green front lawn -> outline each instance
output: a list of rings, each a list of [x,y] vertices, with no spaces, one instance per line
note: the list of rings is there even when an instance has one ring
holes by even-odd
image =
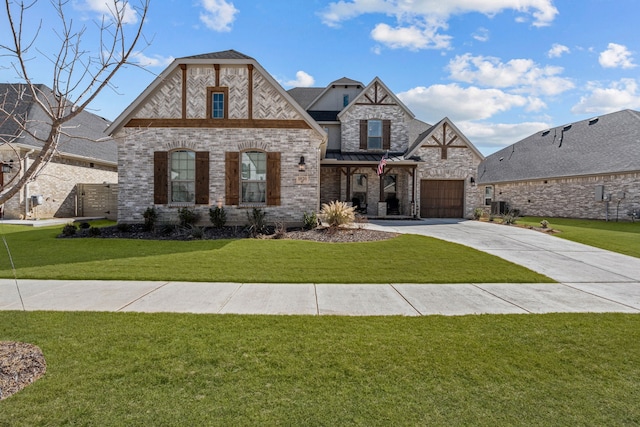
[[[32,385],[0,403],[0,425],[23,426],[54,425],[146,426],[169,425],[291,425],[295,426],[498,425],[640,425],[640,316],[619,314],[565,314],[403,318],[399,317],[372,317],[237,316],[165,314],[0,312],[0,340],[26,341],[40,346],[47,361],[47,374]]]
[[[510,283],[554,282],[553,280],[502,259],[464,246],[416,235],[404,235],[385,241],[361,243],[322,243],[305,241],[245,239],[233,240],[161,241],[89,238],[75,239],[56,239],[62,227],[42,228],[2,225],[0,231],[5,235],[16,269],[17,277],[21,279],[68,279],[244,282],[301,283]],[[5,255],[0,257],[0,277],[13,278],[10,262],[4,248],[0,248]]]
[[[640,222],[623,222],[591,220],[556,218],[524,217],[517,220],[517,224],[529,225],[539,227],[542,220],[545,219],[550,223],[547,227],[562,231],[555,236],[569,240],[616,252],[640,258]]]

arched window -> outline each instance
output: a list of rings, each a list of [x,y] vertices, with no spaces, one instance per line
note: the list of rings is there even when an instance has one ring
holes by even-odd
[[[170,202],[195,203],[196,156],[196,152],[188,150],[178,150],[170,153],[170,193]]]
[[[241,153],[241,203],[255,203],[262,204],[266,203],[267,181],[267,153],[260,151],[246,151]]]

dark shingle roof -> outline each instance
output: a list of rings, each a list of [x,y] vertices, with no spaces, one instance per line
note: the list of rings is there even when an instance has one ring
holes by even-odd
[[[234,50],[227,50],[225,51],[215,52],[184,57],[178,59],[207,59],[222,60],[235,59],[252,60],[254,59],[244,54]]]
[[[59,153],[114,163],[117,163],[117,145],[105,132],[109,124],[107,120],[83,110],[81,113],[63,126],[63,132],[71,136],[62,135],[58,148]],[[5,105],[16,105],[15,114],[19,114],[22,118],[27,117],[29,131],[38,135],[45,135],[49,132],[48,120],[42,109],[34,103],[31,94],[23,84],[0,84],[0,100],[5,96],[10,102]],[[7,136],[18,136],[19,128],[12,120],[5,121],[0,113],[0,136],[4,136],[5,140],[12,139]],[[9,141],[40,149],[43,143],[27,135],[23,135],[19,140]],[[52,92],[46,85],[35,85],[40,92],[40,96],[53,101]]]
[[[334,122],[338,121],[338,115],[340,111],[331,111],[313,110],[307,111],[311,117],[317,122]]]
[[[631,109],[617,112],[536,133],[487,157],[478,167],[478,183],[491,183],[601,174],[640,171],[640,113]]]
[[[309,106],[326,88],[306,87],[297,87],[291,89],[287,91],[290,96],[304,109],[306,110]]]

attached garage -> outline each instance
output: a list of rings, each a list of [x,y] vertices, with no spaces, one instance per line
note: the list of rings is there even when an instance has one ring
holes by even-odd
[[[464,218],[464,180],[422,180],[420,187],[420,216],[423,218]]]

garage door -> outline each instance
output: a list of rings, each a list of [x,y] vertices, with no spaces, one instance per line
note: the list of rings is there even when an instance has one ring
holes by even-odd
[[[420,213],[421,218],[463,218],[464,190],[464,180],[422,180],[420,188],[420,198],[421,200]]]
[[[117,205],[118,185],[113,184],[78,184],[77,188],[79,199],[79,216],[90,217],[104,217],[113,220],[117,220]]]

